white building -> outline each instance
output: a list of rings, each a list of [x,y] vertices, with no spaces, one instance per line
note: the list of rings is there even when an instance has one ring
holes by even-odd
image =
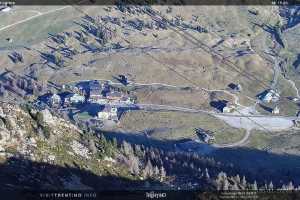
[[[277,102],[279,100],[280,96],[278,93],[273,90],[269,90],[265,95],[261,97],[262,101],[269,103],[272,101],[273,102]]]
[[[272,114],[279,114],[280,111],[278,106],[277,106],[272,110]]]
[[[263,101],[268,103],[271,102],[272,98],[272,94],[273,93],[269,92],[262,98]]]
[[[213,143],[215,141],[215,137],[213,135],[205,134],[203,137],[203,141],[206,143]]]
[[[126,102],[125,100],[126,104],[134,104],[134,100],[133,99],[129,97],[130,98],[127,98]]]
[[[118,110],[116,107],[106,106],[105,106],[103,110],[99,112],[98,113],[98,118],[102,120],[118,120],[117,114]]]
[[[239,84],[238,83],[236,90],[240,92],[242,91],[242,86]]]
[[[108,120],[109,118],[109,112],[104,111],[100,111],[99,113],[98,111],[98,118],[101,120]]]
[[[0,8],[0,11],[3,12],[10,12],[12,8],[8,6],[6,7]]]
[[[276,92],[274,92],[272,98],[272,102],[276,102],[280,100],[280,95]]]
[[[73,103],[83,103],[85,101],[85,97],[81,95],[77,94],[72,94],[74,95],[70,97],[70,102]]]
[[[59,95],[55,94],[54,94],[50,97],[49,102],[51,105],[56,105],[61,103],[61,99]]]
[[[64,104],[72,104],[83,103],[85,101],[85,97],[81,95],[75,93],[74,95],[73,93],[68,95],[64,98]]]
[[[233,105],[230,105],[223,107],[222,112],[225,113],[230,113],[234,111],[235,107]]]

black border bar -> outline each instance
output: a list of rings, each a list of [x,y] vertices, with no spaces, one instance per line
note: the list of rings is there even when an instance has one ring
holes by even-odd
[[[43,190],[39,191],[28,190],[18,191],[9,190],[5,191],[1,191],[1,199],[8,199],[12,200],[16,199],[27,200],[85,200],[144,200],[142,199],[151,200],[159,199],[162,200],[210,200],[218,200],[241,199],[258,200],[262,199],[269,200],[289,200],[300,199],[300,190],[248,190],[224,191],[209,191],[193,190],[189,191],[183,190],[175,190],[171,191],[165,190],[154,190],[122,191],[96,191],[90,190],[72,191],[68,190],[54,191],[47,191]]]
[[[300,5],[300,0],[0,0],[0,5],[4,6],[5,5],[46,5],[103,5],[115,5],[121,2],[124,4],[133,5],[230,5],[234,6],[235,5],[239,6],[244,5],[255,5],[259,6],[276,5],[281,6],[290,5],[288,6],[296,5]]]

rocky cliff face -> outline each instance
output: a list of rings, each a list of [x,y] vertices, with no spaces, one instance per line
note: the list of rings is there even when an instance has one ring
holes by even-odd
[[[0,146],[1,156],[8,157],[13,155],[17,152],[25,156],[33,156],[32,151],[36,146],[36,139],[32,134],[34,131],[36,124],[29,114],[25,112],[17,106],[10,104],[2,103],[0,109],[0,119],[1,117],[0,124],[1,127],[0,132]]]
[[[72,134],[75,136],[81,132],[77,128],[77,127],[62,119],[52,115],[49,110],[44,110],[39,112],[32,109],[28,110],[17,105],[5,103],[0,103],[0,156],[7,157],[13,156],[17,154],[35,161],[37,158],[35,154],[38,150],[38,142],[44,141],[46,133],[47,131],[48,136],[56,140],[57,140],[65,134]]]
[[[84,133],[70,122],[54,115],[48,110],[38,111],[27,106],[23,106],[7,103],[0,103],[0,188],[41,189],[94,189],[116,188],[128,185],[143,186],[144,184],[136,181],[139,177],[132,177],[129,170],[121,163],[110,157],[118,151],[115,145],[110,142],[89,133]]]
[[[0,184],[11,185],[11,187],[17,187],[21,185],[33,186],[39,182],[43,183],[38,187],[52,188],[61,187],[70,189],[89,188],[80,182],[80,179],[74,174],[64,174],[60,172],[57,181],[51,177],[51,171],[67,171],[62,165],[71,163],[71,161],[76,162],[77,158],[83,160],[88,159],[89,150],[85,145],[80,143],[80,135],[81,131],[74,125],[58,117],[52,115],[49,110],[38,111],[33,109],[23,108],[17,105],[5,103],[0,103],[0,169],[1,167],[0,177],[6,177]],[[39,177],[47,175],[40,170],[44,167],[48,168],[50,176],[44,180]],[[86,154],[82,154],[84,148]],[[78,145],[82,149],[76,148]]]

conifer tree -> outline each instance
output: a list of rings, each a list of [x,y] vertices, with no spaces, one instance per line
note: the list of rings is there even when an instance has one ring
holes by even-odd
[[[272,180],[269,185],[269,189],[272,190],[273,190],[273,185]]]
[[[258,188],[256,180],[255,180],[252,186],[253,191],[254,190],[258,190]]]

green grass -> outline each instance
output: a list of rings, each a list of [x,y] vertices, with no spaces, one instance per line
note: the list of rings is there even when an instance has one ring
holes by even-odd
[[[299,140],[299,134],[291,134],[294,131],[285,131],[270,133],[265,132],[261,131],[252,131],[251,135],[249,139],[249,142],[247,146],[259,149],[261,149],[267,146],[269,146],[273,149],[277,149],[284,150],[284,149],[294,145],[298,144]]]
[[[73,22],[81,19],[79,18],[83,15],[73,8],[70,7],[65,9],[34,18],[30,20],[7,29],[1,31],[0,37],[0,41],[4,41],[8,37],[14,39],[13,45],[14,47],[22,45],[29,46],[41,42],[49,37],[49,33],[54,34],[62,32],[71,27],[77,25]],[[0,42],[0,48],[7,46],[7,43]],[[47,11],[53,10],[62,6],[57,7],[48,7]]]
[[[281,93],[281,96],[296,96],[296,92],[294,88],[292,87],[291,83],[290,83],[281,76],[279,76],[278,81],[278,87]]]
[[[87,120],[91,118],[91,117],[88,112],[81,112],[83,113],[78,113],[77,115],[78,119],[83,120]]]
[[[253,131],[252,131],[250,136],[248,145],[247,146],[258,149],[261,149],[269,145],[271,139],[273,136],[269,134],[271,133],[266,133],[261,131],[257,131],[255,130]]]
[[[218,144],[223,144],[232,143],[238,141],[239,141],[243,138],[246,133],[245,134],[245,130],[241,129],[240,130],[238,129],[227,128],[222,131],[215,132],[215,137],[217,145]]]
[[[194,129],[199,127],[204,129],[213,131],[215,134],[217,144],[218,143],[230,143],[235,142],[239,140],[244,136],[245,132],[244,130],[233,128],[226,124],[224,122],[206,114],[194,114],[178,112],[151,112],[137,111],[135,112],[129,112],[124,115],[121,119],[120,127],[124,130],[130,132],[137,132],[150,129],[154,130],[152,137],[159,139],[167,139],[171,140],[187,138],[197,138],[196,134]]]

